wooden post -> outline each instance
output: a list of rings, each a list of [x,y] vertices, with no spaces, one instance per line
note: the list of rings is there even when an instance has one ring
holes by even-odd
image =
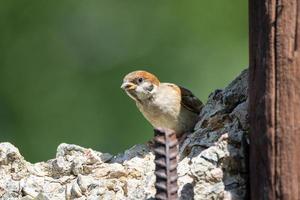
[[[252,200],[269,199],[289,199],[300,200],[300,57],[299,53],[300,43],[300,0],[249,0],[250,57],[249,97],[250,99],[249,111],[250,125],[250,195]]]

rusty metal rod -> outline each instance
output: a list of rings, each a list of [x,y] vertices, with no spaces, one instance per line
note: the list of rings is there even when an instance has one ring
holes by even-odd
[[[178,200],[178,186],[177,181],[178,177],[177,172],[178,144],[177,138],[175,132],[171,130],[158,128],[159,129],[154,129],[154,142],[155,164],[155,169],[156,181],[155,185],[156,191],[155,199],[160,200]]]

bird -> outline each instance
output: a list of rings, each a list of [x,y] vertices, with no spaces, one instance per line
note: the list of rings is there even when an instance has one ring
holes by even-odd
[[[203,108],[203,104],[190,90],[172,83],[166,83],[162,82],[153,74],[149,72],[140,70],[129,73],[125,76],[121,85],[121,89],[125,91],[129,97],[135,101],[137,107],[143,115],[155,129],[160,128],[172,130],[175,132],[178,139],[185,137],[194,130],[194,127],[198,119],[199,114]]]

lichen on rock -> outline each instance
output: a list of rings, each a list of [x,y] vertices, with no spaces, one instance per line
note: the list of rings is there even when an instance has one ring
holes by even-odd
[[[56,158],[47,161],[33,164],[28,162],[23,158],[18,149],[9,143],[0,143],[0,199],[11,200],[17,199],[30,200],[86,199],[90,200],[103,199],[109,200],[114,199],[153,199],[155,193],[154,184],[155,180],[154,171],[154,156],[147,145],[137,145],[121,154],[114,156],[71,144],[61,144],[57,149]],[[180,159],[178,165],[178,172],[179,196],[181,200],[196,199],[246,199],[247,173],[247,138],[248,128],[247,109],[248,105],[247,94],[247,85],[248,73],[246,69],[231,83],[223,90],[217,90],[210,95],[206,104],[200,114],[199,121],[195,127],[195,131],[189,135],[180,147]]]

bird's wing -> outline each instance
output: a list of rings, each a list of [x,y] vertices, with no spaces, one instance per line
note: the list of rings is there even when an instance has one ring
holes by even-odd
[[[191,91],[183,87],[179,86],[181,93],[181,105],[192,112],[199,114],[203,106],[203,104],[196,96],[195,97]]]

